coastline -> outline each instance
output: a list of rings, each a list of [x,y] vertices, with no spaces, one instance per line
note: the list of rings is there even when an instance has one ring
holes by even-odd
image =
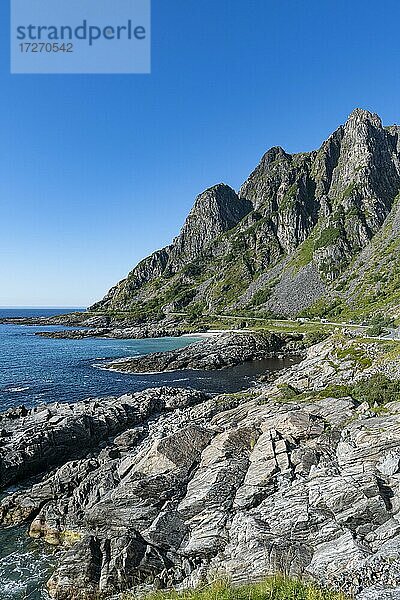
[[[320,583],[357,593],[368,588],[369,561],[379,559],[378,554],[361,556],[357,574],[358,587],[354,587],[354,572],[328,554],[321,555],[310,517],[305,517],[305,526],[299,534],[310,550],[296,550],[296,534],[292,528],[292,515],[302,508],[296,500],[314,489],[316,478],[326,479],[324,461],[331,461],[340,474],[329,479],[329,494],[347,513],[356,515],[373,529],[369,514],[378,507],[379,490],[375,495],[372,479],[354,475],[354,464],[363,464],[365,452],[372,447],[374,464],[379,464],[396,435],[400,446],[400,405],[389,401],[384,412],[374,412],[373,406],[353,399],[347,390],[359,378],[374,377],[374,363],[384,360],[400,379],[400,367],[386,345],[365,341],[365,360],[352,350],[357,341],[335,336],[309,348],[303,361],[275,375],[273,380],[237,393],[212,396],[180,388],[149,389],[117,398],[90,399],[73,405],[53,404],[31,411],[16,409],[0,417],[2,428],[8,432],[0,456],[7,459],[0,484],[4,487],[35,474],[44,476],[25,490],[10,492],[0,503],[0,521],[4,527],[28,522],[30,537],[59,548],[57,566],[47,585],[52,598],[59,600],[68,596],[69,590],[78,589],[94,600],[98,588],[90,574],[103,567],[110,591],[135,578],[140,577],[141,567],[134,561],[125,564],[122,572],[112,566],[123,547],[125,553],[132,543],[132,528],[140,530],[144,554],[147,542],[163,557],[166,538],[172,546],[173,567],[165,574],[161,562],[157,568],[157,578],[174,576],[174,585],[187,586],[200,575],[193,557],[200,555],[205,569],[226,568],[232,577],[242,577],[251,562],[261,578],[270,568],[264,533],[252,530],[252,551],[240,542],[241,523],[259,519],[275,520],[279,528],[291,527],[291,552],[296,552],[298,575],[306,573]],[[319,531],[334,531],[333,545],[345,553],[350,525],[337,529],[335,523],[341,512],[333,518],[327,513]],[[176,532],[185,531],[194,518],[199,527],[190,527],[184,553],[193,562],[188,575],[178,560],[181,539]],[[33,450],[28,471],[15,460],[17,447],[24,452],[25,445]],[[160,514],[157,504],[163,485],[172,497]],[[359,428],[367,438],[367,446],[352,450]],[[99,496],[93,507],[86,509],[88,490],[93,488]],[[110,549],[99,565],[96,556],[106,542]],[[390,511],[379,505],[379,518],[385,523],[390,517]],[[147,506],[148,516],[136,518],[138,506]],[[348,469],[357,480],[349,495]],[[221,542],[224,538],[224,559],[213,548]],[[277,529],[270,530],[274,545],[280,540]],[[72,439],[76,441],[65,453],[64,441]],[[214,478],[223,477],[224,485],[215,487]],[[318,452],[326,446],[325,460],[318,459]],[[342,445],[349,435],[353,441],[342,451]],[[241,467],[245,471],[240,478],[231,480]],[[197,344],[215,343],[215,335]],[[221,513],[221,496],[227,504]],[[390,577],[397,566],[391,562]],[[83,504],[74,504],[81,495]],[[342,483],[347,481],[343,497]],[[314,553],[311,563],[308,552]]]
[[[216,336],[220,335],[219,334],[227,332],[241,331],[243,330],[208,330],[210,331],[201,332],[185,333],[181,334],[180,338],[181,337],[197,337],[202,338],[202,337],[206,338]]]
[[[111,361],[113,365],[126,364],[127,370],[91,365],[97,369],[112,370],[128,375],[158,375],[204,369],[216,373],[278,357],[299,357],[297,362],[240,391],[211,394],[180,387],[159,387],[112,397],[97,397],[69,404],[59,403],[40,406],[32,410],[16,408],[1,414],[0,486],[6,493],[0,504],[0,527],[28,524],[29,536],[40,544],[58,547],[56,566],[46,586],[53,599],[73,598],[78,588],[87,600],[94,600],[99,592],[98,581],[90,574],[100,571],[110,593],[131,588],[128,582],[142,578],[142,569],[156,568],[152,585],[191,586],[206,568],[207,574],[223,568],[236,579],[255,566],[257,577],[264,577],[271,568],[265,552],[265,537],[251,520],[276,521],[278,529],[269,531],[274,548],[281,544],[280,529],[292,531],[292,517],[286,520],[286,511],[297,515],[297,499],[313,493],[315,478],[325,478],[325,461],[340,474],[329,478],[329,493],[336,503],[343,503],[343,511],[361,518],[366,527],[373,528],[369,515],[375,509],[384,523],[391,512],[377,505],[379,490],[365,502],[366,488],[375,490],[373,480],[359,480],[351,493],[351,504],[342,494],[342,482],[349,482],[347,470],[365,462],[362,446],[347,467],[340,441],[356,435],[359,427],[373,446],[376,465],[385,460],[389,440],[400,438],[400,407],[388,401],[383,412],[350,396],[356,381],[374,378],[384,368],[389,377],[400,377],[400,353],[398,344],[380,340],[355,339],[338,333],[313,346],[306,342],[304,334],[243,330],[212,330],[180,335],[182,339],[195,338],[197,342],[180,348]],[[319,585],[342,588],[357,597],[368,586],[369,560],[380,561],[377,553],[361,556],[356,588],[351,573],[333,557],[321,555],[310,515],[319,508],[311,503],[311,513],[296,516],[304,520],[308,548],[296,554],[296,533],[290,542],[290,552],[296,555],[296,575],[312,577]],[[345,554],[348,541],[342,538],[343,528],[335,529],[336,517],[327,516],[320,529],[334,534],[333,544]],[[129,553],[135,538],[141,540],[135,551],[149,557],[149,564],[133,561],[115,568],[121,551]],[[243,522],[252,525],[252,552],[240,542]],[[142,582],[133,588],[143,594],[150,587]],[[160,511],[158,500],[166,492],[169,499]],[[181,552],[192,566],[182,569]],[[388,576],[393,577],[397,566],[392,562]],[[28,457],[21,465],[18,460],[19,452]],[[173,563],[166,573],[164,565],[167,558]],[[374,438],[376,430],[391,432]],[[354,533],[350,526],[344,528],[347,536]],[[9,485],[25,485],[7,492]],[[215,550],[223,542],[223,556]],[[286,549],[278,558],[285,564]],[[199,555],[204,567],[196,567]],[[143,517],[136,517],[145,506]],[[92,506],[92,493],[97,498]],[[34,475],[36,483],[28,483]]]
[[[277,334],[265,332],[235,331],[225,331],[203,336],[203,339],[180,349],[161,353],[155,353],[116,360],[105,364],[103,368],[111,371],[132,373],[136,374],[170,372],[186,370],[221,370],[242,364],[270,358],[283,358],[302,354],[305,349],[303,336],[294,334]]]

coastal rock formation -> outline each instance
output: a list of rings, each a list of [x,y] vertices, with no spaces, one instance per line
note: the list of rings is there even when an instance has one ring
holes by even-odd
[[[211,370],[232,367],[250,361],[260,360],[279,355],[298,355],[304,350],[303,335],[290,334],[259,333],[245,332],[228,332],[195,343],[183,348],[167,352],[153,353],[138,357],[120,359],[109,363],[105,363],[103,368],[123,372],[133,372],[140,373],[170,371],[190,369]]]
[[[161,410],[177,405],[183,405],[205,399],[205,394],[192,390],[179,390],[163,388],[120,397],[89,400],[72,404],[61,404],[43,405],[28,411],[23,407],[11,409],[0,415],[0,489],[19,481],[25,477],[34,475],[71,458],[79,458],[102,441],[144,421]]]
[[[164,388],[113,398],[77,403],[74,407],[55,405],[29,412],[21,408],[3,415],[0,452],[2,485],[21,480],[29,473],[20,469],[20,452],[28,452],[33,473],[43,472],[36,482],[7,495],[1,503],[0,520],[3,525],[28,522],[30,535],[60,546],[60,562],[47,585],[51,596],[58,600],[89,600],[101,592],[112,594],[129,589],[140,591],[169,586],[190,586],[224,575],[239,583],[278,572],[311,576],[325,584],[359,594],[360,600],[379,600],[382,588],[387,594],[400,585],[399,539],[400,529],[400,402],[391,400],[380,413],[363,400],[355,400],[338,386],[367,374],[373,367],[372,361],[361,360],[346,341],[326,341],[310,349],[306,359],[269,383],[240,393],[209,398],[196,392]],[[70,434],[69,455],[57,440]],[[43,456],[55,456],[51,466],[44,463]],[[369,345],[366,356],[380,350]]]
[[[379,255],[375,242],[395,218],[400,190],[400,126],[384,127],[378,115],[356,108],[343,126],[341,126],[315,151],[291,155],[279,147],[269,149],[237,193],[223,183],[211,188],[199,196],[179,235],[170,246],[156,252],[144,260],[100,301],[91,308],[97,312],[123,311],[132,319],[159,320],[176,311],[186,314],[214,314],[235,310],[267,311],[280,315],[293,316],[305,311],[314,314],[337,314],[354,306],[354,310],[376,311],[376,298],[364,293],[373,276],[379,279]],[[388,260],[387,278],[400,272],[397,248],[382,240]],[[376,292],[383,306],[395,311],[398,304],[394,288],[388,294],[378,286]],[[354,270],[353,260],[364,256],[361,262],[370,267]],[[348,281],[351,270],[353,285]],[[368,253],[372,263],[365,262]]]
[[[167,337],[179,337],[185,332],[177,326],[160,326],[148,324],[147,326],[137,326],[131,327],[129,326],[121,327],[120,323],[116,328],[111,322],[110,326],[104,327],[100,327],[88,326],[84,329],[68,329],[60,331],[41,331],[34,334],[38,336],[55,339],[74,339],[97,338],[124,339],[141,339]]]

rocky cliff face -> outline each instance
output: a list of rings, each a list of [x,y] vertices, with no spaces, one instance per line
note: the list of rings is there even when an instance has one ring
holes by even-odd
[[[126,308],[132,300],[132,296],[146,284],[162,276],[170,277],[181,270],[185,266],[201,256],[206,247],[220,235],[232,229],[251,209],[251,203],[244,199],[240,199],[233,189],[226,185],[220,184],[207,190],[198,196],[178,236],[170,246],[156,252],[141,262],[127,277],[108,293],[105,299],[94,308]]]
[[[175,310],[190,310],[197,307],[206,312],[237,309],[273,311],[277,314],[295,315],[314,306],[323,297],[337,303],[341,296],[335,288],[337,281],[346,276],[349,266],[371,243],[384,226],[393,208],[400,189],[400,130],[399,126],[383,127],[379,117],[365,110],[355,109],[344,126],[339,127],[317,151],[291,155],[278,146],[269,150],[237,194],[226,185],[217,185],[199,196],[179,235],[172,244],[141,262],[124,281],[110,291],[104,299],[92,308],[99,310],[128,310],[139,318],[159,318],[163,313]]]

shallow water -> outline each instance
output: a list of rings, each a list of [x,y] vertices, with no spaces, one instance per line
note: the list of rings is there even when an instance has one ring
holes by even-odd
[[[41,583],[48,579],[56,563],[57,551],[48,546],[47,547],[41,542],[32,540],[27,536],[25,527],[18,527],[5,530],[0,532],[0,600],[48,600],[49,597],[43,588]]]

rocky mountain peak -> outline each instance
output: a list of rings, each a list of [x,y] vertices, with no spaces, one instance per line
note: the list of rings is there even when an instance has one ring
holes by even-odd
[[[329,194],[331,198],[341,202],[346,211],[356,207],[361,211],[369,228],[374,231],[379,227],[386,216],[399,189],[400,183],[400,173],[398,163],[397,149],[392,135],[382,127],[381,119],[376,114],[357,108],[351,114],[344,127],[339,160],[332,178],[332,183]]]
[[[273,163],[275,161],[281,159],[286,159],[290,158],[290,155],[286,153],[284,149],[282,147],[278,146],[274,146],[269,149],[264,155],[261,160],[262,163],[267,164]]]
[[[375,113],[373,113],[365,109],[359,108],[355,108],[351,113],[348,118],[346,125],[351,125],[363,123],[369,123],[375,127],[382,128],[382,122],[380,117]]]
[[[97,307],[134,307],[140,304],[143,313],[150,304],[168,312],[172,308],[181,310],[192,305],[204,306],[215,312],[219,309],[260,306],[277,314],[297,314],[313,304],[331,289],[356,257],[367,248],[389,217],[400,191],[400,127],[395,125],[383,128],[379,115],[357,107],[345,122],[316,151],[290,154],[277,145],[269,149],[237,193],[228,185],[223,183],[210,187],[198,196],[180,232],[171,245],[155,253],[140,263]],[[258,304],[252,304],[254,295]]]
[[[127,277],[111,290],[100,303],[95,304],[91,308],[96,310],[106,308],[125,308],[135,302],[137,291],[147,284],[163,276],[170,277],[181,270],[184,266],[201,256],[206,247],[214,240],[234,227],[253,209],[251,202],[245,199],[240,198],[231,187],[222,182],[209,188],[198,196],[179,234],[173,241],[171,245],[157,251],[139,263]]]
[[[240,220],[252,210],[252,204],[248,200],[240,198],[232,188],[224,183],[220,183],[206,190],[196,198],[194,205],[185,222],[178,237],[174,240],[171,251],[170,265],[174,270],[181,265],[196,258],[212,240],[236,226]]]
[[[237,223],[251,207],[245,202],[239,198],[235,191],[228,185],[224,183],[219,183],[207,189],[197,197],[181,231],[181,235],[187,226],[189,221],[198,216],[205,216],[209,218],[210,214],[204,215],[205,211],[211,211],[214,215],[216,219],[220,222],[222,230],[226,230],[237,224]]]

